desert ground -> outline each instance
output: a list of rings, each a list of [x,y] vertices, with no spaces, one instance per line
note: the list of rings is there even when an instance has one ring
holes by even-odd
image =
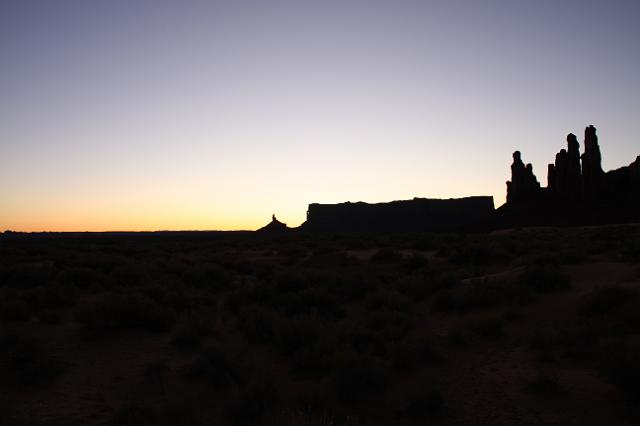
[[[0,235],[0,425],[622,425],[640,424],[640,224],[578,228],[527,228],[468,234],[351,235],[260,235],[253,233],[190,233],[51,235]]]

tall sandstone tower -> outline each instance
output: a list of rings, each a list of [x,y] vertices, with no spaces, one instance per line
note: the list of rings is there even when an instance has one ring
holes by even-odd
[[[519,151],[514,152],[511,168],[511,180],[507,182],[507,204],[521,204],[535,201],[562,200],[568,201],[595,200],[605,197],[607,192],[619,192],[620,189],[624,192],[625,188],[609,188],[610,184],[601,166],[601,154],[595,127],[591,125],[585,128],[584,153],[580,156],[580,145],[575,134],[569,133],[566,139],[568,148],[560,150],[556,155],[554,164],[548,164],[547,188],[541,188],[533,172],[531,164],[524,165]]]

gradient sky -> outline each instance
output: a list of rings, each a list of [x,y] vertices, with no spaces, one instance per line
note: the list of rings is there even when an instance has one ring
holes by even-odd
[[[640,117],[640,1],[518,1],[330,1],[284,1],[0,0],[0,230],[41,231],[200,229],[254,229],[268,222],[272,212],[292,227],[301,223],[310,202],[381,201],[419,197],[443,198],[493,194],[497,206],[503,203],[512,151],[519,149],[542,183],[546,185],[546,165],[565,144],[566,133],[575,132],[582,141],[584,127],[592,123],[598,128],[605,170],[629,164],[640,152],[638,128]]]

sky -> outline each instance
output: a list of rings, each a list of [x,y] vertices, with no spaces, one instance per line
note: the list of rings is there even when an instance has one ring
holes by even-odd
[[[497,207],[504,202],[512,151],[520,150],[544,186],[547,167],[572,131],[582,141],[585,126],[593,124],[598,130],[605,171],[630,164],[640,153],[637,126],[640,120],[640,2],[636,0],[579,1],[517,0],[502,1],[332,0],[313,1],[181,0],[0,0],[0,230],[29,231],[199,230],[255,229],[269,222],[273,213],[291,227],[304,222],[308,204],[350,201],[380,202],[417,197],[439,198],[492,194]]]

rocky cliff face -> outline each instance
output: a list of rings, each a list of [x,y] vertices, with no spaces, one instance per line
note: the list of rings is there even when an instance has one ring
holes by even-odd
[[[265,234],[282,234],[288,232],[290,229],[286,224],[279,221],[273,213],[271,222],[265,226],[257,230],[257,232]]]
[[[310,204],[307,213],[307,220],[300,228],[305,231],[356,232],[407,232],[453,230],[477,227],[487,223],[494,212],[493,196],[478,196],[458,199],[433,199],[415,198],[411,200],[406,200],[372,204],[362,202],[333,204]]]
[[[505,209],[517,215],[527,223],[543,224],[548,223],[574,224],[591,223],[604,223],[640,219],[640,155],[631,165],[604,173],[601,164],[602,158],[595,126],[589,126],[585,129],[584,140],[584,152],[580,156],[580,145],[575,135],[570,133],[567,137],[567,148],[559,151],[556,155],[554,164],[548,164],[547,188],[540,187],[529,164],[524,166],[519,151],[514,152],[514,159],[511,169],[511,180],[507,182],[507,204],[499,209],[504,217]]]
[[[513,162],[511,166],[511,181],[507,181],[507,202],[518,204],[530,199],[534,199],[539,195],[540,185],[533,173],[532,165],[530,163],[525,166],[522,160],[520,151],[515,151],[513,154]]]
[[[629,166],[605,173],[601,165],[601,154],[595,127],[590,125],[585,129],[584,152],[581,156],[579,150],[580,146],[575,135],[570,133],[567,137],[567,149],[560,150],[555,158],[555,163],[548,165],[547,188],[541,188],[533,172],[530,163],[525,167],[522,161],[520,152],[516,151],[513,156],[514,161],[511,167],[511,180],[507,182],[507,204],[514,205],[553,200],[570,201],[593,201],[619,199],[633,201],[633,196],[638,194],[640,183],[638,179],[639,160],[637,159]]]

